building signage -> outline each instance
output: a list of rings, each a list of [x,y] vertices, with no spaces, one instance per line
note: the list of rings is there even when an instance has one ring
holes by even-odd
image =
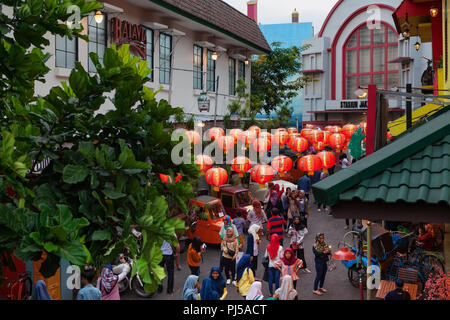
[[[366,100],[343,100],[341,101],[340,102],[340,109],[367,109],[368,103],[368,101]]]
[[[117,18],[113,18],[112,21],[113,38],[113,42],[119,47],[123,44],[128,44],[137,51],[141,58],[146,59],[146,49],[147,39],[146,32],[145,28],[140,25],[132,24],[126,21],[123,21]]]

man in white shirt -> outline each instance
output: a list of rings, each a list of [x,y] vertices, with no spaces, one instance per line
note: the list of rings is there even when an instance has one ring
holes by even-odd
[[[160,266],[164,267],[165,266],[166,268],[168,280],[167,287],[167,293],[169,294],[173,294],[174,284],[174,252],[173,248],[171,244],[164,240],[161,249],[163,257]],[[158,292],[160,293],[164,290],[163,289],[162,283],[158,288]]]

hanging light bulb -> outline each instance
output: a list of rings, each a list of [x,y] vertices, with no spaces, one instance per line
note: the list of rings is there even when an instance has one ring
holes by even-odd
[[[97,24],[99,24],[103,22],[104,17],[103,13],[99,10],[97,10],[94,15],[94,18]]]
[[[214,51],[211,56],[212,60],[216,61],[218,59],[218,55],[216,51]]]
[[[414,46],[417,52],[418,50],[419,52],[421,45],[418,41],[417,41],[414,45]]]
[[[430,16],[434,18],[437,17],[438,13],[439,13],[439,9],[436,7],[432,7],[430,10]]]

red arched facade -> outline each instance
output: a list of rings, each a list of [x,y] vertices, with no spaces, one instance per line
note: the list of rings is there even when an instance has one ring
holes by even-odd
[[[342,49],[343,55],[343,78],[342,76],[343,86],[342,95],[343,99],[355,99],[354,91],[361,86],[366,87],[370,84],[376,84],[379,89],[390,89],[398,84],[398,64],[388,63],[398,57],[398,35],[394,28],[384,21],[380,21],[376,27],[370,28],[364,23],[355,28],[346,40]]]

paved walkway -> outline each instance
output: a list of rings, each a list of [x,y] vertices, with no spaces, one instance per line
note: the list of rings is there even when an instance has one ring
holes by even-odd
[[[315,276],[314,257],[312,251],[312,247],[316,233],[321,232],[325,232],[325,241],[333,247],[333,251],[337,248],[337,244],[343,237],[346,231],[344,230],[345,224],[345,220],[338,220],[328,215],[328,211],[319,212],[313,204],[311,214],[308,220],[309,232],[305,240],[305,257],[308,267],[313,272],[309,274],[301,272],[297,287],[300,300],[359,300],[359,290],[351,285],[347,276],[347,270],[340,262],[336,262],[337,268],[335,271],[327,273],[324,287],[329,291],[322,296],[317,296],[312,293]],[[190,273],[188,266],[186,264],[186,252],[180,256],[182,268],[180,271],[175,270],[175,291],[173,295],[166,294],[166,289],[167,279],[164,280],[164,289],[163,293],[155,295],[152,299],[166,300],[181,299],[181,295],[185,280]],[[219,264],[219,258],[220,252],[219,248],[209,247],[208,248],[201,266],[200,282],[209,275],[211,267]],[[258,278],[262,279],[264,270],[261,261],[268,242],[264,239],[260,249],[259,265],[256,274]],[[242,300],[235,287],[231,284],[228,288],[228,293],[227,300]],[[266,297],[269,293],[267,282],[263,282],[263,293]],[[131,294],[121,297],[126,300],[135,299],[139,299]],[[285,244],[289,243],[285,238]]]

